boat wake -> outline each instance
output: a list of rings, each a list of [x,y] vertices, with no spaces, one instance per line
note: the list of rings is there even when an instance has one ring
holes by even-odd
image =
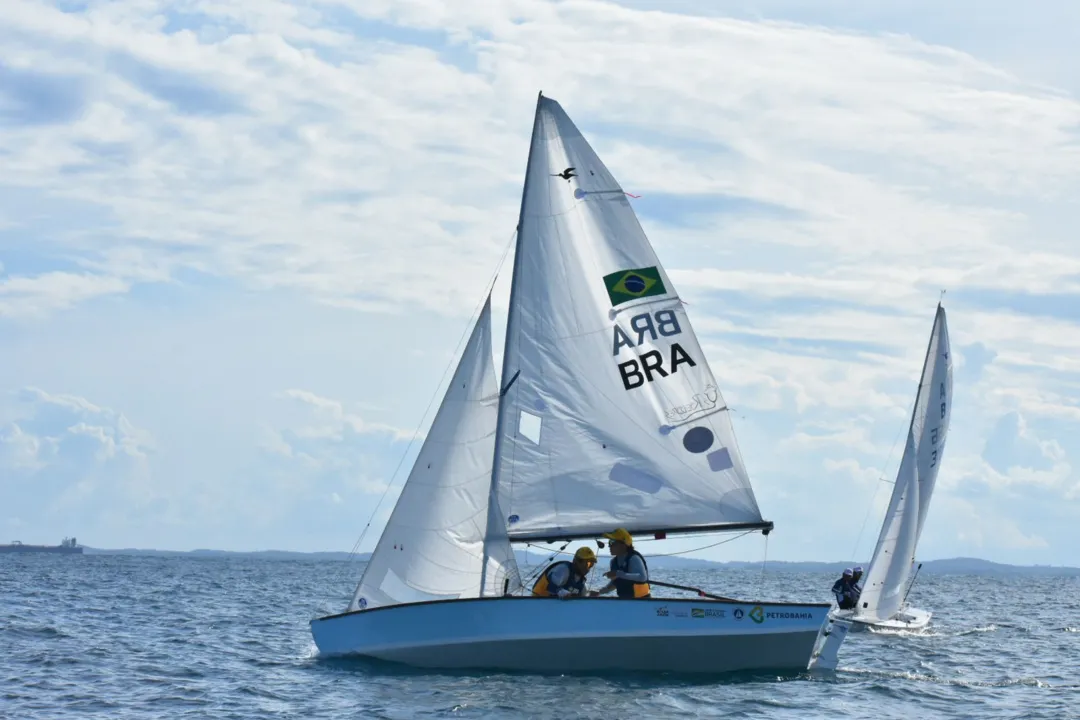
[[[947,634],[928,628],[929,627],[916,630],[870,626],[866,628],[871,634],[875,635],[895,637],[939,637],[944,636]]]
[[[1055,690],[1080,688],[1080,684],[1052,684],[1035,677],[1010,678],[998,681],[987,681],[972,679],[943,677],[939,675],[906,671],[888,671],[849,667],[842,667],[836,672],[843,674],[879,678],[885,680],[903,680],[928,683],[939,685],[961,687],[974,689],[979,688],[1003,688],[1021,686]]]

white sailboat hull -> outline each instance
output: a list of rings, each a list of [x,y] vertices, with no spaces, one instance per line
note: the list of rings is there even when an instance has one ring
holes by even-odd
[[[594,598],[566,600],[523,597],[504,597],[424,602],[357,611],[311,620],[312,636],[322,656],[365,656],[424,668],[517,670],[566,672],[622,670],[691,673],[719,673],[750,670],[806,670],[830,611],[827,604],[739,603],[707,600]]]
[[[840,620],[845,620],[851,622],[851,630],[856,632],[871,629],[879,631],[921,631],[929,625],[932,614],[930,611],[904,606],[899,611],[889,618],[884,620],[855,616],[853,611],[832,610],[830,617]]]

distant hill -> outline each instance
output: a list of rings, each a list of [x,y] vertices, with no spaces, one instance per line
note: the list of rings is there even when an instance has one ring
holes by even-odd
[[[1039,565],[1029,566],[1002,564],[976,558],[949,558],[922,562],[922,573],[941,575],[968,575],[1057,576],[1080,577],[1080,568],[1064,566]],[[816,573],[840,574],[845,568],[851,567],[857,563],[823,562],[797,562],[769,561],[768,566],[771,572]],[[707,563],[712,566],[736,569],[760,569],[761,562],[728,562],[724,563]],[[865,561],[861,564],[865,567],[869,565],[869,561]]]
[[[165,557],[246,558],[277,560],[345,561],[350,559],[350,554],[345,552],[304,552],[272,550],[246,552],[205,549],[186,551],[151,550],[127,548],[123,549],[104,549],[85,547],[83,552],[88,555],[119,555]],[[950,558],[922,562],[922,572],[928,574],[961,575],[1063,576],[1080,577],[1080,568],[1044,565],[1026,566],[1002,564],[976,558]],[[761,562],[745,562],[741,561],[721,562],[673,556],[659,556],[651,558],[645,556],[651,568],[699,570],[718,569],[761,569]],[[838,574],[855,563],[848,562],[800,562],[768,561],[768,569],[773,572]],[[551,556],[533,551],[527,553],[516,551],[517,561],[524,566],[534,566]],[[371,553],[360,553],[351,557],[355,561],[367,561]]]

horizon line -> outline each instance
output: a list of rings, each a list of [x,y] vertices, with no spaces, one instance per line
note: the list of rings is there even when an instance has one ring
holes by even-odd
[[[77,546],[86,550],[111,553],[121,553],[126,552],[184,554],[211,553],[241,555],[276,554],[305,555],[338,555],[352,557],[370,556],[374,551],[353,552],[342,550],[317,550],[309,551],[280,549],[240,550],[230,550],[211,548],[195,548],[187,550],[130,547],[116,548],[105,548],[81,544]],[[689,556],[665,555],[665,559],[669,558],[679,561],[691,561],[716,565],[741,564],[804,564],[835,565],[858,564],[859,561],[843,560],[716,560]],[[1021,564],[1002,562],[974,556],[966,555],[934,558],[914,561],[919,564],[962,561],[974,561],[1007,567],[1028,568],[1050,568],[1080,570],[1080,567],[1054,563],[1037,564]],[[539,555],[556,553],[556,550],[542,551],[523,549],[514,552]],[[862,564],[869,564],[868,559]]]

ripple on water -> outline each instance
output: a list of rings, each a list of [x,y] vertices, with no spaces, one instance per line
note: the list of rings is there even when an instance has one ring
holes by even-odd
[[[319,612],[340,609],[352,588],[340,582],[344,565],[336,562],[198,558],[156,558],[89,555],[77,559],[40,557],[0,558],[0,609],[0,700],[18,718],[156,717],[275,718],[394,718],[439,717],[470,718],[660,717],[786,718],[867,716],[876,719],[922,717],[1012,718],[1022,706],[1026,718],[1063,718],[1080,703],[1080,637],[1077,624],[1061,622],[1080,614],[1070,586],[1057,580],[920,576],[912,601],[935,612],[927,633],[851,634],[841,652],[841,670],[828,676],[744,674],[712,678],[624,674],[587,676],[517,673],[432,672],[369,661],[318,658],[307,621]],[[762,581],[760,571],[719,570],[667,573],[669,580],[732,593],[742,586],[762,594],[785,599],[825,598],[832,577],[775,572]],[[1046,600],[1033,608],[1022,600],[1033,592]]]

